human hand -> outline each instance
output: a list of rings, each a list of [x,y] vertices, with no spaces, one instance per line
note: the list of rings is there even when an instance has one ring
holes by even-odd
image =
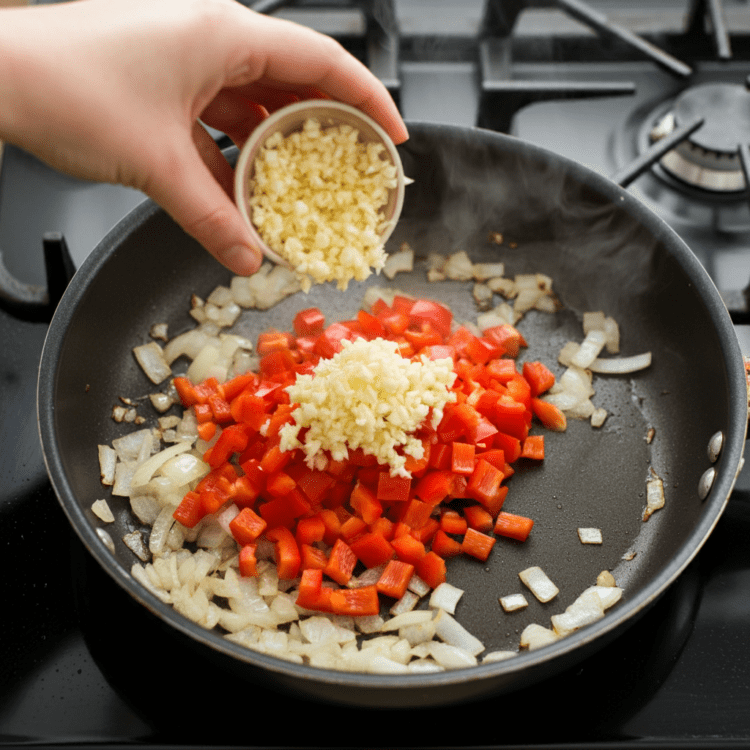
[[[236,274],[249,275],[259,268],[262,257],[233,202],[233,171],[200,121],[227,134],[240,148],[255,126],[269,113],[293,101],[324,96],[354,105],[379,122],[397,144],[409,137],[395,104],[378,79],[334,40],[302,26],[256,13],[231,0],[79,0],[69,3],[0,10],[0,138],[15,143],[57,169],[84,179],[123,184],[140,190],[157,202],[218,260]]]

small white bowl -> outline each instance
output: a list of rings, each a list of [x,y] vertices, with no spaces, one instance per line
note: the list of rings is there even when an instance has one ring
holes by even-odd
[[[335,101],[323,100],[307,100],[294,103],[275,112],[258,125],[244,145],[239,155],[235,170],[235,201],[255,240],[267,258],[281,265],[289,266],[288,262],[266,245],[253,223],[248,210],[248,200],[256,155],[271,135],[279,131],[285,137],[294,132],[301,130],[304,122],[311,118],[318,120],[323,128],[344,124],[350,125],[359,131],[361,142],[378,142],[384,144],[388,157],[397,169],[397,187],[391,190],[389,199],[382,212],[387,222],[381,236],[383,243],[389,238],[398,220],[402,210],[406,183],[401,160],[395,145],[385,131],[373,120],[355,107]]]

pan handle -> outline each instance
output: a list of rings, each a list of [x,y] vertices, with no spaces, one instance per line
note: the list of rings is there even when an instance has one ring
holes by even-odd
[[[49,322],[67,286],[75,272],[75,266],[63,235],[58,232],[48,232],[43,235],[43,252],[47,283],[46,287],[22,283],[10,273],[4,263],[0,251],[0,308],[18,319],[30,322]]]

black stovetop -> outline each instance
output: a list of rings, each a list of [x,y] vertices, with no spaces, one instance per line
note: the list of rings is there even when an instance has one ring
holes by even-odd
[[[574,669],[522,691],[448,709],[372,712],[347,708],[346,713],[247,684],[218,670],[135,609],[136,605],[104,576],[71,530],[46,477],[35,419],[36,370],[46,331],[45,322],[24,322],[0,309],[0,612],[0,745],[280,746],[457,747],[479,746],[560,747],[750,747],[750,470],[743,471],[725,512],[701,553],[665,595],[622,635]],[[684,36],[684,3],[591,3],[612,21],[642,33],[694,67],[689,76],[678,76],[611,39],[603,43],[561,11],[534,0],[516,20],[510,44],[512,80],[633,83],[635,92],[602,98],[537,101],[508,118],[505,100],[487,83],[487,60],[476,52],[482,0],[407,0],[395,3],[399,40],[397,57],[378,57],[373,64],[391,87],[406,118],[469,125],[509,120],[512,133],[612,175],[633,159],[642,137],[643,118],[689,84],[720,79],[743,83],[750,72],[750,4],[724,2],[734,58],[718,60],[712,36]],[[43,284],[41,234],[53,230],[65,234],[75,262],[80,263],[112,225],[143,198],[139,193],[115,187],[92,185],[58,175],[17,149],[7,147],[0,173],[0,247],[6,267],[24,283]],[[630,187],[685,237],[732,306],[743,351],[750,354],[750,333],[742,290],[750,279],[750,209],[742,194],[704,201],[683,190],[684,203],[660,202],[666,179],[648,172]],[[371,24],[359,8],[393,7],[391,3],[338,1],[322,16],[316,1],[277,11],[335,34],[367,61]],[[711,216],[709,231],[697,223],[707,210]]]

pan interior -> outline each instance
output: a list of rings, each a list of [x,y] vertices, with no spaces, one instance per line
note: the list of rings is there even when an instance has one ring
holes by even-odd
[[[620,612],[667,584],[675,566],[684,566],[718,516],[725,500],[720,497],[701,502],[696,487],[708,465],[706,447],[713,432],[724,430],[729,444],[717,468],[734,478],[742,444],[745,424],[732,398],[741,364],[718,320],[715,289],[702,276],[691,254],[652,217],[584,170],[509,139],[479,132],[414,124],[402,154],[406,174],[416,181],[407,191],[402,218],[388,246],[391,252],[407,241],[422,260],[429,252],[467,251],[474,261],[504,261],[507,276],[533,271],[548,274],[564,307],[558,314],[529,312],[518,325],[530,344],[521,359],[543,359],[560,375],[556,354],[567,340],[582,340],[581,313],[600,309],[620,322],[623,355],[652,351],[653,367],[633,376],[596,378],[596,403],[610,411],[605,425],[597,430],[584,421],[570,420],[566,433],[546,434],[548,456],[541,466],[522,465],[511,479],[505,510],[535,518],[534,533],[524,545],[500,539],[486,564],[466,558],[449,562],[449,582],[466,590],[459,609],[459,620],[491,650],[516,648],[521,630],[531,621],[546,625],[604,570],[612,570],[626,594]],[[127,586],[134,556],[119,540],[138,525],[122,497],[109,500],[117,518],[107,529],[117,545],[113,557],[95,535],[91,502],[107,495],[100,483],[96,448],[134,428],[113,422],[110,412],[120,396],[139,400],[160,389],[149,384],[131,354],[134,346],[148,342],[152,324],[167,322],[171,336],[193,326],[188,310],[192,293],[205,298],[217,284],[229,284],[230,276],[159,210],[146,204],[119,226],[92,255],[74,280],[51,327],[40,377],[40,413],[45,454],[62,504],[87,545]],[[328,286],[292,296],[268,311],[245,311],[235,330],[252,337],[269,328],[289,330],[296,311],[319,305],[329,322],[353,317],[368,286],[386,286],[447,302],[458,321],[477,319],[469,282],[427,283],[421,259],[415,271],[392,280],[374,277],[341,293]],[[530,600],[529,608],[509,616],[499,606],[498,597],[522,591],[517,572],[534,564],[543,567],[562,592],[552,606]],[[651,467],[665,480],[666,506],[644,524],[645,486]],[[601,527],[604,545],[581,545],[576,528]],[[491,231],[503,234],[502,245],[488,240]],[[145,426],[155,425],[155,412]]]

